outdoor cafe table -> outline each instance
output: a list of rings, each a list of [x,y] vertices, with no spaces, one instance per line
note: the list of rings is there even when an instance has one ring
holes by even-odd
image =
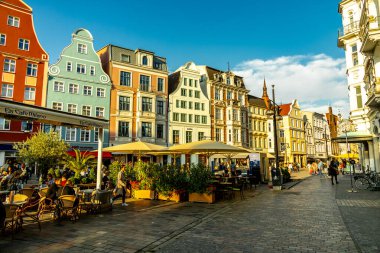
[[[85,189],[95,188],[96,187],[96,183],[90,183],[88,184],[78,184],[77,186],[80,188],[87,188]]]

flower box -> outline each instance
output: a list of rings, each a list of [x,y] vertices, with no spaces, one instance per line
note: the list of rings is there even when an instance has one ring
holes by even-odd
[[[133,197],[136,199],[149,199],[153,200],[154,198],[154,191],[150,190],[133,190]]]
[[[173,192],[172,192],[168,195],[158,194],[158,199],[161,200],[169,201],[182,202],[187,200],[186,193],[186,192],[179,193]]]
[[[189,196],[189,202],[193,202],[210,203],[214,203],[215,201],[215,193],[213,192],[211,193],[190,193]]]

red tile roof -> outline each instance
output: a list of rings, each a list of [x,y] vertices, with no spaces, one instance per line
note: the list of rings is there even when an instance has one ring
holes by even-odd
[[[290,110],[292,104],[290,103],[288,104],[286,104],[280,105],[280,110],[281,108],[280,115],[283,116],[287,116],[289,114]]]

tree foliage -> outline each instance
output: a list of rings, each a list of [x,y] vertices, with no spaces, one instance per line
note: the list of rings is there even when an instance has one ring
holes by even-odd
[[[67,153],[68,145],[62,140],[60,138],[56,132],[50,131],[49,132],[39,131],[31,136],[27,140],[15,144],[14,149],[18,151],[18,153],[22,160],[31,163],[37,162],[42,171],[43,174],[46,174],[47,169],[56,165],[60,162],[66,157]]]

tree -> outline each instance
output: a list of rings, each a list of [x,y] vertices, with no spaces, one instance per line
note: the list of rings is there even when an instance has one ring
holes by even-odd
[[[90,154],[86,152],[82,153],[78,150],[74,148],[75,153],[75,157],[68,157],[67,160],[66,164],[68,168],[74,172],[75,172],[75,177],[79,178],[82,171],[86,171],[87,169],[95,164],[95,156]]]
[[[46,132],[40,131],[35,133],[25,141],[14,144],[14,149],[18,151],[19,156],[25,161],[29,163],[37,162],[42,174],[45,175],[47,171],[50,167],[53,167],[62,161],[63,161],[67,154],[68,145],[62,140],[60,138],[56,132],[52,131]]]

